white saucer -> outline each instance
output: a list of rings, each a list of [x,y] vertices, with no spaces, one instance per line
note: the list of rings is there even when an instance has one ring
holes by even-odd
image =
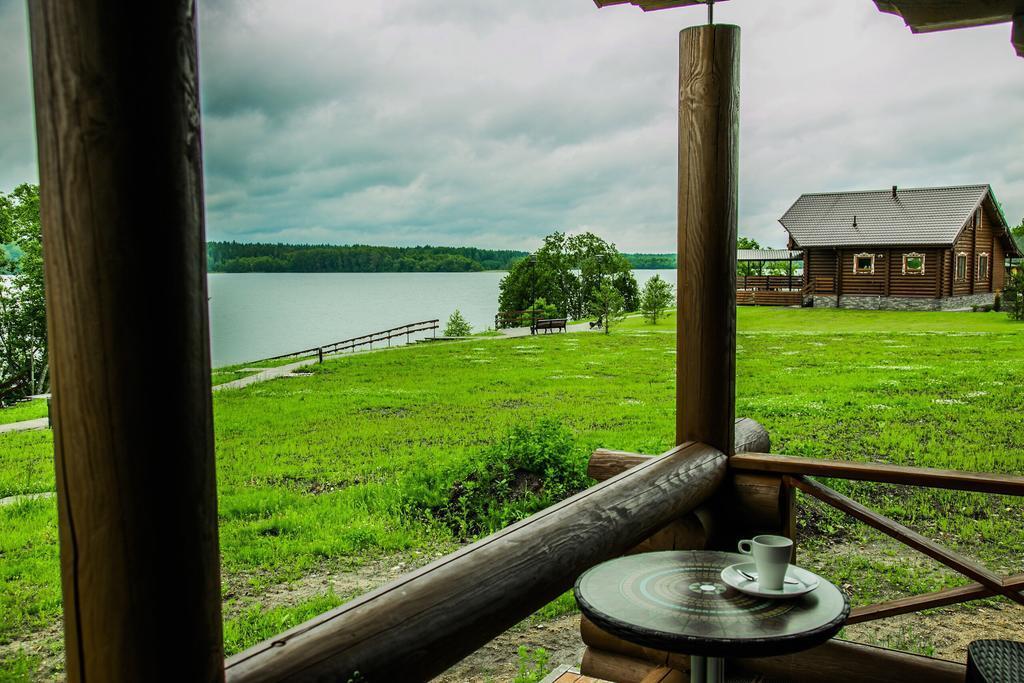
[[[761,588],[757,581],[753,581],[741,575],[737,570],[742,570],[752,575],[757,576],[756,566],[754,562],[745,562],[727,566],[721,573],[721,578],[724,583],[746,594],[758,597],[769,598],[788,598],[800,596],[810,592],[817,588],[819,584],[819,578],[811,572],[791,564],[787,568],[786,577],[795,580],[797,584],[785,583],[780,590]]]

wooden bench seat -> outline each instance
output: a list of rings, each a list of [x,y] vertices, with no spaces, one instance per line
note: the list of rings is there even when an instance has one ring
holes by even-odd
[[[538,330],[543,330],[547,333],[553,330],[560,330],[566,333],[567,318],[558,318],[556,319],[540,319],[535,321],[531,327],[531,334],[537,334]]]

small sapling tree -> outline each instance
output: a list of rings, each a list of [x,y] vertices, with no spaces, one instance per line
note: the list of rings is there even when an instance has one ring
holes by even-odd
[[[469,336],[472,331],[472,327],[457,308],[449,318],[444,333],[445,337],[460,337]]]
[[[640,309],[645,319],[651,324],[656,324],[659,317],[664,316],[665,310],[674,304],[675,299],[672,285],[661,279],[660,275],[655,275],[645,284],[640,296]]]
[[[625,318],[624,305],[624,300],[622,295],[615,286],[608,282],[604,282],[596,290],[591,299],[589,309],[590,314],[598,317],[602,323],[605,334],[609,334],[612,326]]]

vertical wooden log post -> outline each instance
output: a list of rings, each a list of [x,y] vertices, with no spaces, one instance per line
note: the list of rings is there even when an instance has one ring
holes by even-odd
[[[731,456],[734,451],[736,313],[736,272],[739,118],[739,26],[707,25],[688,28],[680,32],[679,111],[678,247],[679,312],[677,322],[677,444],[692,440],[708,444]]]
[[[224,680],[207,303],[195,0],[135,4],[106,0],[29,0],[53,389],[55,461],[68,681],[95,682]]]

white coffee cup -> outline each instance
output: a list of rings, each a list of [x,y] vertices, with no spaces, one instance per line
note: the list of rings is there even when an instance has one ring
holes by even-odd
[[[791,557],[793,541],[787,537],[775,535],[759,535],[752,539],[742,540],[738,543],[738,549],[740,553],[752,555],[755,563],[758,575],[758,584],[760,588],[771,590],[781,590],[784,585],[784,581]]]

